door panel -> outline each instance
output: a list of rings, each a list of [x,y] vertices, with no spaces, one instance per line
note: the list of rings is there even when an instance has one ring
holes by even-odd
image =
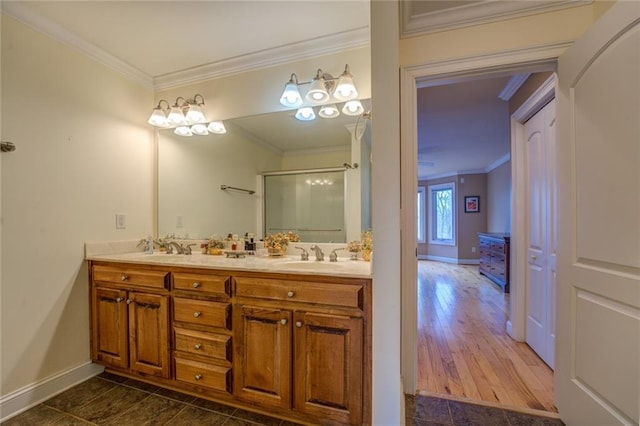
[[[556,400],[562,420],[568,425],[639,424],[640,399],[640,269],[640,125],[640,2],[617,2],[609,11],[559,59],[558,125],[559,131],[558,158],[559,167],[558,218],[558,278]]]
[[[130,292],[128,301],[129,307],[129,330],[131,370],[143,373],[166,378],[170,377],[170,356],[169,345],[170,337],[168,325],[169,311],[168,303],[169,297],[160,295]]]
[[[92,315],[93,327],[92,358],[100,362],[116,367],[127,368],[129,362],[127,337],[128,333],[127,312],[125,301],[127,295],[126,291],[108,288],[94,287]]]

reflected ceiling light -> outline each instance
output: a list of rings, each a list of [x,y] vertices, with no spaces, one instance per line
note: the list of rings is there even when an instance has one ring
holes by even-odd
[[[215,121],[208,124],[203,109],[205,103],[203,95],[197,94],[188,100],[182,97],[177,97],[175,103],[171,106],[166,100],[161,99],[156,108],[154,108],[147,122],[155,127],[164,128],[175,128],[174,133],[182,136],[203,135],[208,135],[210,132],[218,134],[225,134],[226,130],[222,121]]]
[[[326,105],[322,106],[319,112],[319,116],[325,118],[335,118],[339,116],[340,114],[338,109],[336,105],[334,104],[329,104],[331,105]]]
[[[295,118],[302,121],[310,121],[315,119],[316,117],[314,110],[310,107],[305,107],[298,109],[298,110],[295,115]]]
[[[280,103],[285,106],[295,108],[303,105],[303,101],[298,88],[298,82],[296,74],[292,72],[290,79],[286,84],[282,95],[280,99]]]
[[[338,79],[336,87],[334,93],[334,97],[339,100],[344,101],[355,99],[358,95],[357,91],[353,82],[353,77],[350,72],[348,64],[347,64],[343,73]]]
[[[175,128],[174,133],[181,136],[192,136],[193,134],[191,128],[187,126],[179,126]]]
[[[345,115],[354,116],[362,114],[364,112],[364,108],[359,100],[353,100],[346,102],[345,105],[344,104],[342,111]]]
[[[285,88],[280,98],[280,103],[285,106],[291,108],[296,108],[301,107],[304,103],[304,99],[312,105],[324,104],[333,100],[344,101],[352,100],[357,98],[358,93],[353,81],[353,77],[347,64],[342,74],[338,77],[334,77],[330,74],[324,72],[319,68],[315,76],[311,81],[299,82],[296,73],[291,74],[290,80],[285,84]],[[311,85],[304,98],[301,96],[299,87],[303,85]]]
[[[221,121],[213,121],[209,123],[208,128],[209,131],[216,134],[224,134],[226,133],[226,129],[223,122]]]

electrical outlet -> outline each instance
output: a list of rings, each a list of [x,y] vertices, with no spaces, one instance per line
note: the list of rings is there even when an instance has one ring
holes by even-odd
[[[182,228],[183,226],[183,217],[181,215],[177,215],[179,216],[176,216],[176,228]]]
[[[126,227],[126,215],[124,214],[118,213],[120,214],[116,214],[116,229],[125,229]]]
[[[475,247],[471,247],[471,251],[472,253],[476,253],[476,247],[474,246]]]

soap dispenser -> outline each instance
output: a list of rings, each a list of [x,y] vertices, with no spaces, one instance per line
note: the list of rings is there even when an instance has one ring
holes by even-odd
[[[153,254],[153,241],[152,236],[149,235],[146,240],[145,243],[145,250],[144,250],[146,254]]]

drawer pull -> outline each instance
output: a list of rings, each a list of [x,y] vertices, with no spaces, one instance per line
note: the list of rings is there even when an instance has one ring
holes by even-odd
[[[302,322],[300,321],[298,321],[295,323],[297,328],[301,328],[302,326]]]
[[[287,323],[287,319],[281,319],[280,321],[281,325],[286,325]]]
[[[203,378],[202,374],[196,374],[194,377],[196,381],[198,381],[202,379]]]
[[[199,288],[201,284],[198,282],[194,282],[192,285],[193,288]]]
[[[195,318],[199,318],[201,316],[201,312],[197,311],[195,311],[193,315]]]
[[[294,292],[293,291],[289,291],[287,294],[288,297],[291,298],[294,296]]]
[[[122,297],[118,297],[116,300],[117,303],[121,303],[124,299]]]
[[[198,343],[199,344],[195,344],[194,347],[195,350],[201,350],[202,346],[202,344]]]
[[[126,301],[126,302],[128,305],[132,303],[134,301],[130,298],[129,297]]]
[[[124,274],[122,274],[121,279],[121,281],[126,282],[124,281],[128,281],[129,277],[128,275]]]

